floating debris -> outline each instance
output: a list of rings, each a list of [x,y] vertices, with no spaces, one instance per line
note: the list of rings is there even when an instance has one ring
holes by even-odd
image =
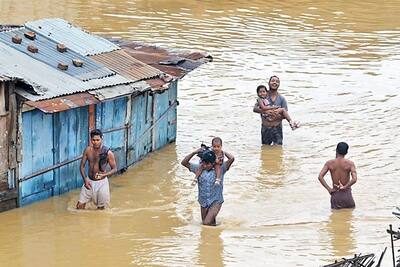
[[[375,256],[373,253],[365,255],[363,255],[359,254],[359,255],[355,254],[353,258],[348,258],[350,259],[343,258],[343,259],[339,261],[335,261],[335,263],[327,265],[321,266],[324,267],[380,267],[384,255],[386,251],[386,248],[385,248],[380,257],[376,265],[374,265],[375,261]]]

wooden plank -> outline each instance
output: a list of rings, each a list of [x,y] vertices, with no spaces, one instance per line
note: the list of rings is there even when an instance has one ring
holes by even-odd
[[[8,154],[8,162],[9,166],[8,167],[9,169],[13,169],[17,168],[17,135],[18,123],[17,119],[18,117],[16,96],[12,89],[13,88],[9,88],[9,106],[8,125],[7,127],[9,135],[8,141],[9,145]]]
[[[8,140],[7,121],[7,117],[1,115],[0,120],[0,129],[4,129],[0,131],[0,173],[2,173],[7,172],[8,168]]]
[[[89,117],[89,133],[96,128],[96,105],[92,104],[93,105],[89,105],[88,113]],[[89,137],[90,139],[90,134]]]
[[[168,118],[168,128],[167,139],[168,143],[175,142],[176,138],[177,128],[177,106],[175,106],[169,111]],[[169,105],[170,106],[177,102],[177,80],[174,80],[176,81],[170,83],[168,91]]]
[[[5,211],[18,207],[17,204],[17,199],[15,198],[14,198],[0,202],[0,212],[3,211]]]
[[[5,192],[0,192],[0,202],[2,202],[12,199],[16,199],[18,196],[17,190],[15,189],[10,189],[12,190],[3,191]]]

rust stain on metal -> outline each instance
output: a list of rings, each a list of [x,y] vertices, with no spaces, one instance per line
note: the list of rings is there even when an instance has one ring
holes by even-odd
[[[162,74],[159,70],[144,63],[134,58],[127,53],[121,50],[118,50],[110,52],[104,53],[92,56],[90,58],[104,65],[110,69],[114,71],[127,78],[134,79],[132,80],[136,81],[147,79],[160,76]]]
[[[90,105],[89,106],[89,133],[92,130],[94,130],[96,126],[95,123],[96,118],[95,117],[95,106],[96,105],[92,104]]]
[[[170,51],[159,47],[147,45],[131,42],[126,43],[120,44],[124,51],[133,57],[168,74],[173,76],[177,78],[181,78],[191,71],[203,64],[207,62],[212,61],[212,57],[207,54],[199,52],[186,52]]]
[[[101,102],[93,96],[88,93],[76,93],[78,94],[69,95],[55,98],[47,100],[37,101],[30,101],[24,102],[28,105],[39,109],[47,113],[53,113],[68,110],[74,108],[95,104]]]

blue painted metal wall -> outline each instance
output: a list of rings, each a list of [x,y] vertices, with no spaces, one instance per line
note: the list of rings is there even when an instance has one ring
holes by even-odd
[[[169,104],[169,96],[168,91],[164,91],[163,93],[154,95],[154,121],[156,121],[155,131],[153,132],[155,135],[154,142],[155,140],[154,148],[159,149],[163,146],[168,143],[168,114],[164,114],[168,112]]]
[[[88,144],[88,107],[82,107],[84,108],[73,109],[63,112],[54,114],[54,146],[55,150],[54,156],[54,163],[59,163],[76,158],[82,155],[84,150]],[[54,191],[54,195],[65,193],[82,185],[82,178],[80,174],[80,160],[78,160],[54,170],[55,186]]]
[[[96,128],[101,129],[104,133],[103,144],[111,148],[115,156],[118,170],[124,169],[127,165],[126,158],[126,144],[127,132],[125,127],[124,129],[125,124],[127,104],[128,97],[120,98],[97,104],[96,107]]]
[[[32,111],[23,113],[23,162],[20,169],[20,177],[24,177],[42,169],[53,165],[54,161],[53,154],[53,114],[46,114],[38,110],[34,110]],[[42,199],[47,198],[53,195],[54,179],[54,172],[48,172],[23,182],[22,183],[19,188],[20,203],[23,205]]]
[[[24,179],[20,182],[19,191],[20,204],[23,205],[55,195],[64,193],[81,186],[82,182],[79,168],[81,155],[88,144],[89,136],[89,114],[88,107],[82,107],[58,113],[46,114],[37,109],[22,113],[22,132],[23,146],[22,151],[23,157],[20,167],[19,179]],[[131,98],[131,106],[127,104],[130,97],[123,97],[101,103],[96,106],[96,127],[104,131],[104,144],[110,147],[115,154],[118,170],[121,170],[141,159],[154,149],[160,148],[176,139],[176,108],[175,104],[177,87],[176,83],[172,83],[170,89],[161,94],[154,94],[147,92]],[[40,171],[68,161],[67,164],[31,178],[28,176]],[[130,117],[127,122],[127,108],[131,109]]]
[[[139,160],[148,153],[152,150],[152,132],[150,128],[152,124],[152,112],[153,98],[148,91],[143,94],[136,96],[132,99],[131,110],[130,127],[128,130],[129,135],[128,138],[128,151],[127,155],[128,165],[130,165]]]

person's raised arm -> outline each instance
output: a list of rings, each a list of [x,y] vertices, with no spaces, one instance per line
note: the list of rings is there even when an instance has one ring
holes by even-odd
[[[325,163],[325,164],[319,174],[318,179],[320,182],[330,194],[334,192],[335,190],[329,187],[324,178],[324,177],[328,171],[329,170],[328,163]]]
[[[224,152],[224,153],[228,160],[227,159],[226,166],[226,170],[229,170],[231,166],[235,159],[233,155],[232,154],[225,151]]]
[[[191,158],[202,150],[201,148],[200,148],[196,150],[187,155],[181,162],[182,165],[187,168],[190,169],[190,164],[189,162]]]
[[[350,172],[351,174],[351,178],[346,185],[345,185],[340,189],[345,189],[349,188],[354,184],[357,182],[357,174],[355,166],[353,162],[351,162],[351,168]]]
[[[89,184],[89,179],[85,172],[85,167],[87,159],[87,155],[89,148],[88,146],[83,153],[80,166],[80,172],[83,179],[84,184],[87,189],[90,189],[91,187],[90,182]]]

